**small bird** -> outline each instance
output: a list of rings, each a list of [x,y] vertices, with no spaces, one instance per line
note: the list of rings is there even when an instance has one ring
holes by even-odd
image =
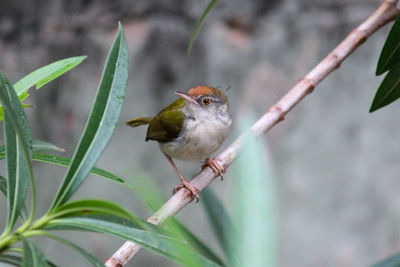
[[[221,166],[216,160],[208,157],[220,147],[230,132],[232,121],[231,116],[228,110],[229,105],[227,96],[220,90],[216,88],[207,86],[199,86],[191,88],[187,93],[177,91],[174,93],[181,97],[169,105],[160,112],[154,117],[145,117],[133,119],[125,123],[133,128],[142,125],[149,125],[147,130],[146,141],[151,140],[157,141],[161,150],[172,166],[181,180],[181,184],[175,186],[174,193],[178,190],[183,187],[187,188],[198,201],[198,193],[198,189],[187,181],[176,166],[172,159],[173,158],[186,161],[199,161],[204,160],[203,169],[208,166],[217,174],[222,177],[222,175],[225,171],[225,166]]]

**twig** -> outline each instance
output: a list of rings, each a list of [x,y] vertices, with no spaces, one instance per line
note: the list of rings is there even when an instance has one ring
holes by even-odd
[[[394,20],[399,10],[396,7],[398,0],[385,0],[371,16],[355,29],[330,53],[315,67],[306,76],[299,80],[295,86],[284,96],[265,114],[251,127],[251,131],[257,135],[265,133],[275,125],[284,119],[285,115],[298,103],[307,95],[311,93],[317,84],[319,83],[333,71],[340,66],[341,62],[366,40],[371,35],[384,25],[393,20]],[[193,200],[189,191],[185,189],[181,189],[175,194],[154,214],[147,221],[156,225],[160,224],[169,217],[174,215]],[[115,252],[113,256],[106,261],[106,266],[111,267],[123,266],[140,250],[140,246],[131,241],[127,241]],[[243,135],[235,141],[216,158],[228,167],[237,156],[242,146]],[[191,184],[201,190],[214,180],[216,176],[210,168],[206,168],[191,180]]]

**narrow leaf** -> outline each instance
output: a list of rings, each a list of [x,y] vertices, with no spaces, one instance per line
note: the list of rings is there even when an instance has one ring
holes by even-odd
[[[50,213],[58,218],[64,218],[69,216],[73,213],[75,217],[78,212],[81,215],[93,214],[94,213],[111,215],[129,219],[133,221],[141,221],[138,218],[118,204],[109,201],[97,199],[83,199],[63,204],[53,211],[54,212]]]
[[[50,151],[65,152],[65,149],[57,147],[56,145],[43,141],[37,140],[33,140],[32,145],[32,150],[33,152]],[[4,158],[5,149],[5,145],[1,145],[3,146],[0,146],[0,160]]]
[[[88,260],[92,265],[97,267],[104,266],[103,262],[102,262],[98,259],[82,248],[69,241],[65,239],[47,232],[44,232],[43,230],[42,235],[43,235],[58,241],[71,248],[80,254]]]
[[[38,140],[33,140],[33,149],[32,147],[33,152],[50,151],[61,152],[65,152],[65,149],[59,147],[55,145],[44,141]]]
[[[50,230],[52,229],[61,230],[74,230],[93,231],[102,233],[106,233],[121,237],[125,239],[131,240],[137,243],[143,247],[179,263],[189,266],[221,266],[204,257],[190,250],[187,243],[164,236],[159,234],[128,226],[115,220],[114,221],[110,220],[106,217],[97,219],[93,218],[78,217],[70,218],[56,219],[49,222],[49,224],[45,227]]]
[[[74,57],[59,60],[48,65],[42,67],[32,72],[21,79],[16,83],[14,85],[17,95],[21,95],[27,92],[31,87],[36,85],[36,89],[38,89],[44,85],[60,76],[66,72],[72,69],[78,65],[84,60],[86,59],[86,56],[80,56]]]
[[[90,172],[108,143],[117,123],[122,106],[124,101],[128,75],[128,51],[126,42],[121,25],[119,25],[118,33],[113,43],[108,56],[103,74],[92,110],[77,148],[72,159],[72,162],[57,193],[51,208],[51,210],[64,203],[72,196]]]
[[[219,0],[210,0],[210,1],[206,8],[199,19],[197,20],[193,30],[191,34],[187,51],[187,55],[188,57],[191,53],[192,48],[195,40],[202,25],[207,15],[218,1]]]
[[[228,248],[228,242],[226,234],[233,230],[232,227],[232,223],[230,218],[226,210],[223,206],[219,199],[214,194],[211,189],[205,188],[201,193],[202,202],[204,206],[208,219],[212,227],[214,233],[221,247],[227,256]]]
[[[370,112],[373,112],[397,100],[400,96],[400,63],[391,69],[382,82],[377,91],[370,109]]]
[[[33,176],[31,166],[31,154],[32,144],[29,126],[27,119],[20,102],[13,88],[1,72],[0,75],[0,101],[3,105],[4,109],[4,123],[3,127],[5,140],[5,146],[7,189],[7,223],[5,231],[7,234],[12,229],[20,213],[24,203],[29,184],[29,177],[33,182]]]
[[[48,154],[34,153],[33,152],[32,159],[36,161],[57,165],[60,166],[69,167],[71,160],[67,158],[61,156]],[[103,169],[97,167],[93,167],[90,173],[97,176],[111,180],[129,188],[133,190],[133,187],[130,185],[125,183],[125,181],[121,178]],[[0,152],[0,160],[4,159],[5,158],[5,154],[4,152]]]
[[[5,178],[1,176],[0,177],[0,190],[7,199],[7,182]],[[20,217],[21,221],[25,221],[28,216],[28,214],[25,203],[24,203],[21,209],[20,213]]]
[[[34,153],[33,156],[33,160],[52,164],[67,167],[71,166],[70,165],[71,160],[67,158],[61,156],[45,154],[38,153]],[[97,167],[93,167],[91,171],[89,172],[100,177],[112,180],[112,181],[123,184],[125,185],[123,179],[103,169]]]
[[[21,267],[46,267],[50,266],[47,261],[43,254],[38,247],[31,242],[26,239],[22,236],[21,235],[21,239],[23,244],[23,255]]]
[[[377,66],[376,75],[380,75],[389,70],[400,62],[400,16],[398,15],[394,23],[386,40],[379,59]]]
[[[28,91],[31,87],[36,85],[36,89],[38,89],[49,82],[53,80],[80,64],[87,56],[80,56],[78,57],[74,57],[61,60],[52,63],[36,70],[24,77],[16,83],[14,84],[14,88],[21,102],[28,97]],[[3,120],[3,108],[0,103],[0,121]],[[22,106],[30,106],[24,104]]]

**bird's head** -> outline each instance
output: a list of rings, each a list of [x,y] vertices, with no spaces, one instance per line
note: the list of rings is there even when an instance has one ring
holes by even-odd
[[[228,112],[228,108],[229,104],[227,96],[220,90],[216,88],[207,86],[198,86],[190,89],[187,93],[179,92],[178,91],[175,93],[185,100],[185,111],[190,115],[195,117],[208,116],[217,116],[222,115]]]

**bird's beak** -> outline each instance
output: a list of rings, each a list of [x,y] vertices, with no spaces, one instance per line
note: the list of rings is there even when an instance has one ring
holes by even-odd
[[[176,94],[182,98],[190,103],[197,105],[199,104],[193,99],[193,98],[186,94],[182,92],[176,91],[175,94]]]

